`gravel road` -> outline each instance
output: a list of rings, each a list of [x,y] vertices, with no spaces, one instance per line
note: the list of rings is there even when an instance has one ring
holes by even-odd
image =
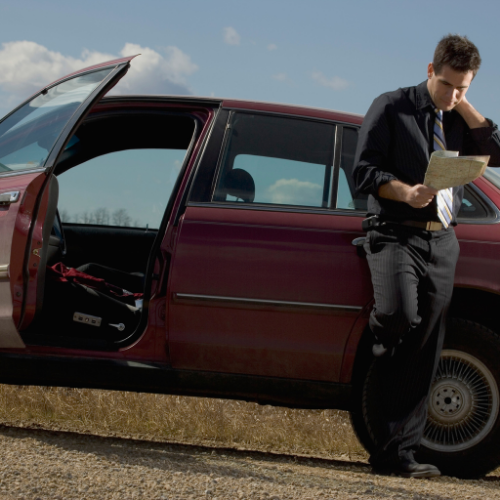
[[[435,500],[454,499],[500,499],[500,476],[498,472],[478,481],[463,481],[448,477],[425,480],[406,479],[373,475],[366,463],[338,460],[315,459],[258,452],[230,450],[84,435],[74,433],[27,429],[0,426],[0,499],[60,500],[81,499],[166,499],[170,500],[193,499],[227,500],[248,499],[256,500],[313,499],[430,499]]]

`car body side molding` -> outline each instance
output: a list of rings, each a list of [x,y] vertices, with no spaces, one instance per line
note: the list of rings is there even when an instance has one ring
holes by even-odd
[[[342,313],[340,314],[352,313],[356,315],[362,310],[361,306],[329,304],[316,303],[258,299],[239,297],[230,297],[193,294],[173,292],[173,298],[174,302],[181,303],[185,302],[190,303],[197,302],[207,306],[211,303],[216,306],[220,306],[223,302],[225,306],[234,307],[255,307],[259,308],[263,307],[282,308],[301,310],[317,310],[332,313]]]

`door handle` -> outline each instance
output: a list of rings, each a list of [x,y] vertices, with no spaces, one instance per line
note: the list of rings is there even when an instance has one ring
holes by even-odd
[[[5,206],[9,205],[18,201],[19,199],[20,192],[18,191],[10,191],[12,192],[8,192],[0,193],[0,206]]]
[[[9,265],[7,264],[3,265],[0,265],[0,279],[9,279]]]
[[[366,238],[367,237],[358,237],[352,240],[352,245],[356,246],[357,247],[361,247],[364,245]]]
[[[366,258],[366,253],[363,246],[365,242],[366,238],[367,237],[358,237],[352,240],[352,246],[353,244],[356,248],[357,255],[362,258]]]

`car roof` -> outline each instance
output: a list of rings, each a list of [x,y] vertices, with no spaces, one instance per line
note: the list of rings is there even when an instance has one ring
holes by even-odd
[[[233,99],[223,99],[223,108],[241,109],[265,112],[304,116],[338,121],[355,124],[361,124],[363,119],[363,115],[341,111],[322,108],[310,107],[303,106],[269,102],[252,101]]]
[[[202,104],[220,107],[227,109],[236,109],[267,113],[274,113],[316,118],[358,125],[362,124],[363,115],[347,112],[329,109],[270,102],[244,100],[229,98],[201,97],[197,96],[156,95],[117,95],[113,96],[106,96],[99,102],[103,104],[114,102],[132,101],[147,101],[164,100],[173,101],[181,103]]]

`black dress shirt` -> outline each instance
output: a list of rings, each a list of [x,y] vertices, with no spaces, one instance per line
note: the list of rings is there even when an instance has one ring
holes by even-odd
[[[392,180],[399,180],[410,185],[423,183],[426,170],[433,149],[434,105],[427,88],[427,80],[417,86],[404,88],[383,94],[374,100],[364,119],[359,135],[353,173],[354,181],[358,192],[368,194],[368,214],[378,214],[392,220],[415,220],[438,221],[435,198],[427,207],[419,209],[412,207],[407,203],[390,200],[379,196],[378,191],[380,186]],[[457,110],[443,113],[443,125],[447,150],[458,151],[460,155],[490,155],[489,166],[500,166],[500,132],[496,124],[488,120],[491,126],[474,129],[470,129]],[[454,198],[454,213],[452,224],[456,224],[456,216],[460,208],[463,194],[463,187],[453,188]]]

